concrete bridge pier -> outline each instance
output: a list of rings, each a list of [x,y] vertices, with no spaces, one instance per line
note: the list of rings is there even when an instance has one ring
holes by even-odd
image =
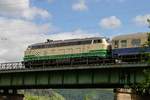
[[[135,92],[131,89],[126,89],[122,88],[120,89],[116,89],[114,90],[115,94],[114,100],[150,100],[150,95],[144,96],[140,96],[135,94]]]
[[[131,96],[132,94],[132,90],[130,89],[126,89],[120,88],[122,89],[114,89],[114,91],[115,95],[114,100],[133,100]]]

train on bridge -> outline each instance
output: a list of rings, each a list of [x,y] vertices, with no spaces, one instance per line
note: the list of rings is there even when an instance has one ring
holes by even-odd
[[[145,54],[150,52],[150,48],[146,45],[145,45],[149,40],[149,34],[145,33],[133,33],[135,34],[122,35],[114,37],[111,41],[108,38],[104,37],[95,37],[78,39],[60,40],[53,40],[47,39],[47,41],[42,43],[38,43],[30,45],[26,50],[24,56],[24,60],[23,62],[26,68],[34,67],[51,66],[57,66],[61,65],[65,66],[70,65],[98,64],[107,63],[111,63],[130,62],[139,62],[147,59],[146,55]]]

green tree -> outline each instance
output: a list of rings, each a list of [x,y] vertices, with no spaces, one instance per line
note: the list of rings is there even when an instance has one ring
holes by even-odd
[[[28,94],[26,94],[24,99],[27,100],[38,100],[38,97],[36,96],[32,96]]]
[[[96,92],[92,91],[94,92],[90,92],[90,93],[85,95],[84,98],[84,100],[98,100],[98,98]]]
[[[150,71],[150,70],[147,70],[147,69],[143,71],[145,79],[145,80],[142,81],[142,82],[135,85],[134,84],[133,90],[135,90],[136,94],[141,95],[149,95],[150,93],[150,73],[149,75]]]
[[[48,100],[65,100],[65,98],[56,92],[53,91],[51,97],[50,95],[50,99]]]
[[[56,92],[52,91],[53,92],[49,95],[51,96],[40,96],[34,95],[30,93],[29,95],[29,93],[25,93],[25,97],[24,100],[65,100],[65,98]]]
[[[138,84],[133,86],[133,88],[138,95],[149,95],[150,93],[150,69],[146,69],[142,72],[144,73],[144,78],[145,78],[142,82]],[[146,49],[150,47],[150,32],[148,32],[147,35],[148,36],[147,41],[143,46],[143,49]],[[146,60],[146,63],[150,64],[150,53],[145,53],[144,56],[144,60]],[[149,29],[150,27],[150,19],[147,19],[148,25],[149,23]]]

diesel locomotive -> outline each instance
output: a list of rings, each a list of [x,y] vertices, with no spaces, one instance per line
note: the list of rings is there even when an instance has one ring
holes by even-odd
[[[94,37],[90,38],[78,39],[60,40],[55,41],[51,40],[47,40],[47,42],[34,44],[29,46],[25,52],[24,61],[26,67],[31,66],[40,66],[44,64],[44,66],[54,66],[58,64],[61,65],[72,65],[89,63],[101,63],[99,62],[103,59],[109,58],[110,56],[111,45],[110,44],[108,39],[104,37]]]
[[[148,47],[144,48],[144,50],[142,46],[148,41],[148,34],[146,33],[133,33],[135,34],[122,35],[114,37],[113,37],[111,41],[108,38],[104,37],[95,37],[78,39],[60,40],[49,40],[49,38],[46,42],[33,44],[27,47],[27,48],[24,55],[24,63],[26,67],[30,67],[53,66],[57,66],[61,65],[66,66],[64,65],[92,64],[111,63],[116,63],[116,60],[119,60],[123,62],[136,62],[141,60],[141,56],[143,56],[143,53],[147,53],[150,52],[150,48]]]

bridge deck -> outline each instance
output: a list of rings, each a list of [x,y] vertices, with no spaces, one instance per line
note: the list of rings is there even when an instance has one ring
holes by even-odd
[[[102,65],[76,66],[58,66],[51,68],[45,68],[45,67],[33,69],[34,68],[28,69],[24,67],[20,67],[23,65],[19,64],[21,65],[15,69],[8,68],[0,70],[0,89],[5,89],[3,88],[10,89],[18,89],[37,88],[122,88],[126,86],[130,86],[137,83],[141,82],[145,79],[143,71],[150,68],[148,64],[141,63],[137,64],[128,64]]]

